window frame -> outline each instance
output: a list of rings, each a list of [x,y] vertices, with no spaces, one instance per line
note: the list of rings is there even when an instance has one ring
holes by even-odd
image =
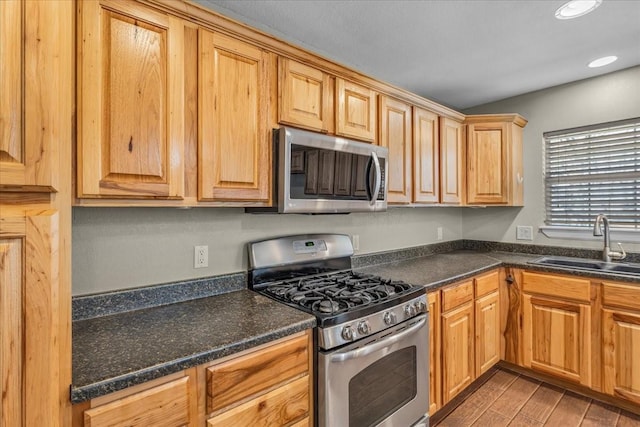
[[[636,214],[640,209],[640,117],[543,133],[542,145],[543,149],[544,223],[539,229],[546,237],[578,240],[599,240],[603,238],[593,236],[592,226],[597,212],[608,214],[612,208],[616,212],[615,204],[607,203],[602,205],[602,210],[593,200],[605,190],[597,187],[617,185],[612,191],[620,192],[621,204],[631,201],[633,207],[626,211],[617,209],[620,217],[630,221],[626,226],[616,222],[616,213],[611,214],[611,239],[617,241],[640,243],[640,214]],[[584,198],[571,202],[571,196],[549,186],[559,184],[571,186],[572,182],[578,187],[582,186]],[[626,155],[627,150],[633,154],[627,168],[632,171],[621,172],[618,161],[613,159],[617,150]],[[572,172],[567,168],[565,175],[560,168],[550,166],[550,155],[558,165],[559,159],[578,167]],[[551,197],[562,202],[565,197],[568,203],[563,209],[552,209]],[[582,205],[589,214],[585,215],[578,213],[572,218],[571,208],[578,208]],[[625,137],[615,131],[629,127],[629,137]],[[562,144],[573,143],[573,148],[563,149]],[[608,136],[622,136],[611,143]],[[585,165],[585,169],[581,170],[581,162]],[[580,193],[577,188],[572,194]],[[627,146],[623,146],[625,138]],[[556,145],[550,148],[551,143]],[[606,151],[607,147],[613,150]],[[613,156],[607,155],[612,152]]]

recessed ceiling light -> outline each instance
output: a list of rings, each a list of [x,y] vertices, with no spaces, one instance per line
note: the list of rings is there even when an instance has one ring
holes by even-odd
[[[610,64],[614,62],[618,59],[617,56],[607,56],[605,57],[599,58],[590,62],[587,66],[591,68],[601,67]]]
[[[556,19],[570,19],[579,17],[591,12],[597,8],[602,2],[602,0],[571,0],[556,10],[555,15]]]

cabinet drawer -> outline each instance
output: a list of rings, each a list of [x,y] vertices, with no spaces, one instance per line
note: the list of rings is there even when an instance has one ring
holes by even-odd
[[[476,298],[478,298],[488,294],[494,291],[498,290],[499,278],[498,271],[494,271],[490,273],[479,277],[474,280],[475,284],[475,288]]]
[[[610,283],[603,283],[603,305],[608,306],[613,306],[625,308],[633,310],[640,310],[640,286],[626,285]]]
[[[242,400],[294,377],[305,373],[309,371],[308,337],[305,335],[221,364],[207,368],[207,412],[212,412],[220,409],[232,403]]]
[[[588,280],[572,278],[554,275],[536,273],[524,271],[522,274],[523,280],[523,291],[528,292],[588,302],[590,301],[590,283]]]
[[[308,417],[309,407],[309,377],[305,376],[227,411],[208,420],[206,425],[211,427],[264,426],[286,425],[299,419]]]
[[[189,414],[189,377],[184,377],[100,406],[84,411],[84,427],[144,426],[171,427],[183,426],[190,423]]]
[[[473,283],[470,279],[468,282],[464,282],[442,291],[442,308],[443,312],[453,309],[467,302],[472,301],[473,297]]]

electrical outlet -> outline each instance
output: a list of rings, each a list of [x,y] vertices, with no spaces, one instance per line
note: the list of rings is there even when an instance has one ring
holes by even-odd
[[[194,268],[203,268],[208,267],[208,246],[194,246]]]
[[[359,236],[358,234],[354,234],[353,236],[352,234],[352,243],[354,251],[357,250],[359,250]]]
[[[525,240],[532,241],[533,239],[533,230],[532,226],[517,226],[516,229],[516,240]]]
[[[443,228],[441,227],[437,227],[437,240],[443,240]]]

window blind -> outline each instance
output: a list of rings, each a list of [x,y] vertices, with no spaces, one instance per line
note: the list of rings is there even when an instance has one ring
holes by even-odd
[[[640,118],[585,127],[545,133],[545,183],[546,225],[557,226],[592,227],[595,216],[601,213],[607,215],[613,227],[619,228],[640,229]]]

